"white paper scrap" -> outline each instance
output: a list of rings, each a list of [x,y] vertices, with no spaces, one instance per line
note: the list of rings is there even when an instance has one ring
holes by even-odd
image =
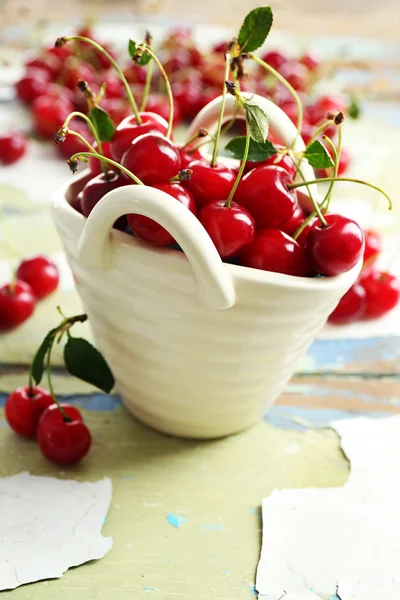
[[[341,437],[341,446],[351,465],[351,473],[344,487],[330,488],[275,491],[263,501],[263,537],[261,557],[258,567],[256,586],[260,600],[327,600],[338,598],[342,600],[398,600],[400,596],[400,521],[399,517],[400,495],[400,414],[392,417],[381,419],[362,417],[330,423]]]
[[[112,484],[108,478],[95,482],[80,482],[47,477],[31,476],[27,471],[14,476],[0,479],[0,590],[13,589],[21,585],[41,580],[61,577],[66,570],[92,560],[102,558],[112,547],[112,538],[105,538],[100,534],[112,497]]]

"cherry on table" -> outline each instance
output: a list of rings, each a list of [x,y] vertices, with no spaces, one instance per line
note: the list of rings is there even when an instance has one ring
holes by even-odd
[[[324,226],[320,221],[315,223],[308,234],[305,247],[309,257],[310,262],[317,272],[323,275],[330,276],[334,276],[348,271],[356,265],[362,256],[364,251],[364,235],[359,225],[354,221],[342,215],[332,213],[324,216],[328,226]]]
[[[365,314],[367,303],[367,299],[365,290],[359,283],[355,283],[341,299],[334,311],[331,314],[328,319],[329,323],[340,324],[345,324],[350,323],[362,318]]]
[[[23,157],[26,151],[27,145],[27,141],[23,133],[15,131],[0,136],[0,164],[5,165],[9,165],[13,164]]]
[[[224,200],[209,202],[202,207],[199,213],[198,218],[212,240],[221,258],[230,258],[236,256],[247,246],[252,243],[255,233],[255,228],[254,221],[250,213],[244,208],[232,201],[229,207]]]
[[[35,298],[32,289],[27,283],[18,280],[13,284],[6,284],[0,287],[0,332],[5,332],[13,330],[27,320],[33,313],[35,305]]]
[[[28,386],[15,389],[7,398],[5,405],[5,416],[8,423],[15,432],[22,436],[31,438],[36,436],[36,432],[39,419],[45,409],[46,409],[55,402],[49,390],[39,387]]]
[[[158,223],[146,216],[135,214],[128,214],[127,217],[129,227],[137,238],[141,240],[156,246],[167,246],[176,242],[169,232]],[[191,193],[178,183],[164,183],[151,186],[170,195],[194,214],[196,214],[196,205]]]
[[[36,132],[41,136],[47,139],[53,139],[58,130],[61,128],[66,118],[73,109],[73,106],[67,101],[63,99],[56,99],[52,97],[47,97],[46,95],[42,95],[35,100],[32,107],[32,115]]]
[[[389,273],[371,269],[362,273],[359,279],[359,284],[364,288],[366,295],[366,304],[365,317],[374,318],[382,316],[396,307],[400,299],[400,282],[397,277]]]
[[[31,68],[27,72],[16,84],[16,92],[19,99],[28,104],[32,104],[36,98],[44,93],[51,80],[49,73],[45,69]]]
[[[255,168],[244,176],[240,182],[234,197],[235,201],[246,208],[252,215],[258,228],[264,228],[269,227],[274,228],[279,227],[289,220],[292,216],[298,204],[296,192],[286,187],[294,181],[285,169],[279,166],[268,165]]]
[[[236,171],[222,164],[218,164],[211,166],[204,158],[190,162],[188,168],[192,170],[191,179],[185,182],[185,186],[192,194],[198,207],[201,207],[207,203],[220,200],[228,197],[234,183],[237,175]]]
[[[168,182],[173,177],[177,175],[181,167],[179,151],[173,142],[162,135],[158,133],[146,133],[134,139],[124,154],[120,164],[137,176],[145,185],[151,185]]]
[[[77,408],[67,404],[60,404],[67,415],[69,420],[66,420],[64,416],[56,404],[52,404],[42,414],[39,420],[36,433],[39,446],[43,455],[50,461],[60,465],[71,465],[77,463],[86,455],[90,448],[91,444],[91,435],[89,430],[83,421],[81,414]]]
[[[294,240],[288,235],[282,231],[274,228],[269,228],[257,230],[254,241],[241,255],[241,264],[244,266],[262,270],[276,272],[301,277],[309,274],[310,268],[305,250]]]
[[[33,293],[37,300],[45,298],[53,292],[57,288],[59,281],[59,272],[58,268],[54,262],[45,256],[39,255],[22,261],[17,270],[17,278],[21,281],[23,281],[31,287]]]
[[[365,244],[364,257],[363,255],[365,265],[371,266],[375,263],[379,256],[383,248],[383,241],[382,237],[379,232],[371,229],[367,229],[369,230],[364,230]]]
[[[131,115],[122,121],[117,127],[112,140],[111,147],[112,156],[115,161],[120,162],[124,153],[125,153],[134,139],[144,134],[152,132],[160,132],[161,134],[165,134],[168,128],[168,124],[166,120],[156,113],[148,112],[143,112],[139,114],[143,123],[138,124],[134,115]]]

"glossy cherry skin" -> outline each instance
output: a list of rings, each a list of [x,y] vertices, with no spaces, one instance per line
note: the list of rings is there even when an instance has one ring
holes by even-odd
[[[278,166],[266,165],[254,169],[245,175],[242,179],[238,187],[234,197],[235,201],[249,210],[255,221],[257,228],[264,228],[268,227],[275,228],[279,227],[290,219],[298,205],[296,192],[287,187],[293,180],[285,169]]]
[[[172,87],[175,104],[178,104],[183,118],[190,120],[194,118],[199,111],[202,101],[203,89],[204,87],[198,79],[194,78],[195,79],[183,82],[175,82]]]
[[[287,155],[281,154],[276,154],[264,161],[258,162],[247,161],[245,168],[245,174],[254,168],[261,166],[269,165],[274,166],[278,166],[283,168],[287,171],[291,178],[295,178],[296,170],[294,163],[291,158]],[[277,149],[284,148],[278,144],[274,144]]]
[[[129,184],[133,180],[127,180],[119,174],[112,171],[108,171],[107,174],[101,173],[88,181],[82,191],[81,206],[83,215],[88,217],[96,204],[109,192],[124,185]]]
[[[305,250],[298,243],[285,233],[280,230],[272,228],[261,229],[256,232],[255,238],[253,244],[246,249],[241,256],[241,265],[257,269],[281,273],[300,277],[308,275],[310,269]]]
[[[334,115],[341,111],[345,111],[345,104],[342,98],[338,97],[330,96],[326,95],[319,98],[309,107],[308,112],[311,124],[316,125],[322,121],[326,120],[328,113],[334,114]]]
[[[79,80],[87,81],[89,85],[95,82],[96,73],[94,69],[91,65],[86,62],[80,61],[74,58],[72,58],[67,60],[61,73],[61,78],[65,86],[72,90],[76,89],[77,84]]]
[[[35,298],[32,290],[28,284],[22,281],[17,280],[14,285],[10,284],[6,284],[0,287],[0,332],[11,331],[24,322],[32,315],[35,305]]]
[[[32,104],[34,100],[45,92],[50,80],[50,76],[47,70],[33,68],[28,70],[26,74],[16,83],[16,92],[19,99],[28,104]]]
[[[319,221],[318,217],[314,217],[314,218],[310,220],[310,222],[306,225],[302,231],[296,239],[296,240],[301,246],[305,246],[306,242],[307,239],[310,232],[314,225],[315,224],[319,222]]]
[[[115,161],[120,162],[124,153],[129,147],[132,141],[136,138],[144,134],[151,132],[159,132],[164,135],[169,127],[167,121],[157,114],[149,112],[144,112],[140,114],[142,120],[142,124],[137,124],[135,117],[131,115],[122,121],[117,127],[114,134],[111,146],[112,157]]]
[[[225,206],[225,200],[208,202],[201,209],[198,216],[199,220],[211,238],[221,258],[231,258],[238,255],[245,247],[252,243],[255,233],[255,227],[253,218],[248,211],[234,202],[231,203],[230,208]]]
[[[380,254],[383,248],[383,240],[381,235],[377,231],[371,230],[365,230],[364,233],[365,240],[364,259],[364,265],[372,266],[376,261]]]
[[[45,256],[38,255],[21,262],[17,270],[17,278],[22,281],[30,285],[33,293],[37,300],[42,299],[54,292],[58,285],[59,281],[59,271],[55,263]]]
[[[36,68],[44,70],[48,72],[51,79],[55,81],[60,72],[62,67],[62,63],[58,57],[53,54],[48,53],[38,57],[31,59],[25,63],[25,68],[29,70],[29,69]]]
[[[61,405],[68,416],[71,420],[66,420],[56,404],[53,404],[44,411],[39,420],[37,428],[37,438],[40,449],[43,455],[50,461],[60,465],[69,465],[77,463],[86,455],[90,448],[91,444],[91,435],[89,430],[84,423],[81,415],[77,408],[67,404]]]
[[[284,223],[281,227],[282,231],[290,236],[294,235],[304,221],[306,217],[306,215],[304,211],[300,205],[298,205],[290,219]]]
[[[384,315],[396,307],[400,299],[400,282],[398,278],[391,274],[384,272],[370,269],[361,274],[359,280],[359,284],[364,288],[366,295],[366,305],[365,316],[369,318],[376,318]]]
[[[121,164],[135,175],[146,185],[151,185],[168,182],[173,177],[177,175],[181,167],[179,151],[172,141],[157,133],[148,133],[134,139],[122,158]]]
[[[327,276],[334,276],[348,271],[354,267],[363,255],[364,249],[364,236],[362,230],[356,222],[342,215],[332,213],[325,216],[327,223],[326,227],[319,222],[315,223],[308,235],[306,242],[306,249],[310,262],[316,271]]]
[[[355,283],[342,298],[337,306],[328,319],[329,323],[340,324],[345,324],[350,323],[362,318],[365,314],[367,304],[366,293],[362,286],[358,283]]]
[[[57,132],[62,126],[67,116],[73,110],[73,106],[69,102],[59,99],[60,100],[45,96],[41,96],[34,101],[32,108],[32,115],[34,122],[36,132],[44,138],[53,140],[54,137]]]
[[[27,141],[24,135],[19,132],[11,132],[4,135],[0,135],[0,165],[9,165],[13,164],[23,157],[26,151],[27,145]]]
[[[217,164],[211,168],[209,163],[203,159],[199,159],[191,162],[188,166],[192,171],[191,179],[185,182],[185,187],[190,191],[194,198],[198,207],[201,207],[207,203],[219,200],[228,198],[230,192],[235,181],[237,173],[232,169],[222,164]]]
[[[185,169],[189,168],[190,163],[196,160],[201,160],[202,156],[199,150],[193,150],[189,147],[183,148],[181,144],[176,144],[180,155],[181,165],[181,169]]]
[[[89,157],[88,165],[93,176],[100,174],[102,172],[101,163],[99,159],[93,157]],[[104,156],[111,159],[111,142],[103,142],[101,143],[103,154]],[[93,147],[97,152],[97,144],[96,142],[93,143]]]
[[[155,221],[145,216],[134,214],[128,214],[127,218],[129,227],[137,238],[155,246],[167,246],[173,244],[175,240],[168,231]],[[181,185],[177,183],[164,183],[151,186],[160,190],[175,198],[179,202],[194,214],[196,214],[196,204],[191,194]]]
[[[39,419],[45,409],[54,403],[53,397],[49,391],[40,387],[28,387],[20,387],[14,390],[8,397],[5,404],[5,416],[8,423],[13,430],[21,436],[33,438],[36,437],[36,431]]]

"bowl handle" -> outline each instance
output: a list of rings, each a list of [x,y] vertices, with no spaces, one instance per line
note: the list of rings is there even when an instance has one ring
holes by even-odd
[[[111,267],[111,243],[110,234],[114,222],[123,215],[132,213],[146,216],[154,220],[167,229],[181,247],[192,265],[197,281],[199,294],[203,303],[214,309],[227,309],[235,303],[236,295],[232,279],[221,259],[211,239],[197,218],[185,207],[165,192],[151,187],[139,185],[129,185],[111,191],[94,207],[86,222],[79,242],[78,251],[79,260],[85,266],[91,268],[106,269]]]
[[[269,100],[259,95],[246,92],[242,92],[242,96],[248,100],[251,104],[257,104],[268,116],[271,134],[278,142],[287,147],[292,147],[295,152],[301,152],[306,148],[303,139],[297,135],[297,128],[281,108]],[[193,136],[202,128],[206,129],[211,135],[215,132],[222,102],[222,96],[214,99],[201,110],[191,124],[186,134],[187,141]],[[234,110],[235,98],[231,95],[227,95],[224,114],[224,122],[228,121],[234,114]],[[313,207],[306,188],[302,188],[297,190],[299,198],[303,207],[312,212]],[[315,174],[313,169],[309,164],[307,160],[303,159],[300,166],[303,174],[307,181],[315,179]],[[317,184],[312,184],[309,188],[315,200],[319,202],[322,199],[318,192]],[[245,118],[239,111],[238,118]]]

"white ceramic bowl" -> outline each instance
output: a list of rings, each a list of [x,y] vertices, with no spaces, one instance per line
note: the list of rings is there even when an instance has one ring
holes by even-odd
[[[293,374],[297,364],[340,299],[356,279],[361,265],[338,277],[309,279],[261,271],[223,263],[208,235],[195,217],[173,198],[158,190],[144,186],[128,186],[112,191],[99,202],[87,220],[72,208],[69,203],[90,177],[86,172],[72,183],[55,194],[53,214],[99,349],[103,352],[115,376],[118,390],[128,410],[145,423],[163,432],[191,438],[213,438],[231,434],[254,424],[275,401]],[[137,213],[153,218],[170,231],[185,252],[147,246],[131,236],[112,229],[112,225],[118,217],[128,213]],[[256,97],[270,116],[272,132],[284,143],[291,144],[296,133],[293,125],[282,111],[267,101]],[[220,100],[216,99],[202,111],[188,135],[197,128],[215,120]],[[227,115],[232,112],[233,104],[229,97]],[[298,138],[295,148],[303,149],[303,142]]]

